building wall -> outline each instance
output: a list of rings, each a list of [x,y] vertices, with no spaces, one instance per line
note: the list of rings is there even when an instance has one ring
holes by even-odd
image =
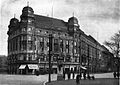
[[[53,50],[51,62],[53,67],[57,68],[58,63],[58,59],[62,57],[63,58],[62,63],[65,69],[66,68],[72,68],[77,71],[79,70],[79,66],[81,65],[87,67],[89,72],[95,72],[99,70],[100,66],[100,62],[97,62],[101,59],[103,59],[102,55],[103,47],[92,37],[87,35],[82,31],[80,30],[79,23],[77,27],[74,23],[78,23],[76,19],[71,22],[68,19],[68,26],[65,27],[69,30],[67,31],[59,30],[58,31],[56,27],[53,27],[54,29],[40,27],[36,27],[35,23],[35,20],[33,12],[27,12],[29,14],[25,14],[26,12],[26,10],[23,9],[20,22],[19,20],[18,22],[15,18],[13,22],[11,19],[8,32],[8,65],[9,73],[20,73],[19,67],[23,64],[38,64],[40,69],[41,70],[45,71],[45,69],[48,69],[49,51],[49,34],[51,34],[53,35],[52,46],[52,52]],[[75,30],[73,29],[77,29],[77,31],[74,31],[73,35],[71,35],[71,33],[70,29]],[[28,8],[27,7],[27,11],[30,10],[32,9]],[[61,27],[59,27],[59,29],[64,29]]]

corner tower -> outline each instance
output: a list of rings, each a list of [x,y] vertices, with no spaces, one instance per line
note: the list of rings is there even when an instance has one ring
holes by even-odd
[[[68,23],[68,29],[69,35],[73,36],[72,35],[79,29],[79,26],[77,18],[73,16],[74,17],[69,18]]]

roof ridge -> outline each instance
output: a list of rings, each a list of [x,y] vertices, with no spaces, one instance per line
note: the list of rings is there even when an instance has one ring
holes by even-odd
[[[35,14],[34,15],[36,16],[43,17],[56,20],[62,21],[66,23],[64,20],[56,18],[46,16]]]

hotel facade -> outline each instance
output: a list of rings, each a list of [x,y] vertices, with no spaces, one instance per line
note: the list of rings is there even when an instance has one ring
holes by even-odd
[[[97,41],[91,36],[90,35],[86,35],[80,28],[77,18],[73,16],[68,19],[68,22],[63,21],[63,20],[41,15],[34,14],[34,10],[31,7],[27,6],[23,8],[22,13],[20,17],[20,21],[14,17],[10,21],[10,23],[8,27],[9,29],[7,35],[8,33],[8,72],[11,74],[35,74],[36,69],[37,71],[38,69],[40,73],[46,72],[47,73],[49,69],[49,50],[50,44],[51,44],[52,48],[51,64],[52,70],[53,73],[57,73],[58,65],[61,62],[62,66],[66,72],[69,70],[73,70],[74,72],[78,72],[81,68],[85,69],[86,67],[89,72],[95,72],[101,69],[99,68],[101,67],[105,67],[104,55],[105,56],[111,56],[111,54],[107,48],[106,48]],[[49,44],[50,39],[49,35],[52,35],[53,39],[52,38],[52,43],[50,43]],[[105,52],[109,53],[107,54],[103,53]],[[102,62],[103,65],[99,64]]]

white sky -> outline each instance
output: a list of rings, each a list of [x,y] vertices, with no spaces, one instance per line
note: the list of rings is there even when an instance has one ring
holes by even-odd
[[[69,20],[67,19],[73,16],[73,12],[74,12],[74,16],[77,17],[80,25],[80,29],[84,31],[86,34],[91,35],[102,44],[105,40],[109,40],[112,35],[119,30],[120,30],[120,0],[0,0],[0,55],[7,55],[7,40],[8,36],[7,35],[8,27],[10,19],[14,17],[14,14],[16,14],[16,19],[17,17],[20,21],[20,16],[22,12],[23,6],[24,8],[27,4],[27,1],[29,1],[29,6],[31,6],[36,14],[47,16],[47,15],[51,16],[52,14],[52,4],[53,6],[53,17],[55,18],[62,19],[65,21]]]

